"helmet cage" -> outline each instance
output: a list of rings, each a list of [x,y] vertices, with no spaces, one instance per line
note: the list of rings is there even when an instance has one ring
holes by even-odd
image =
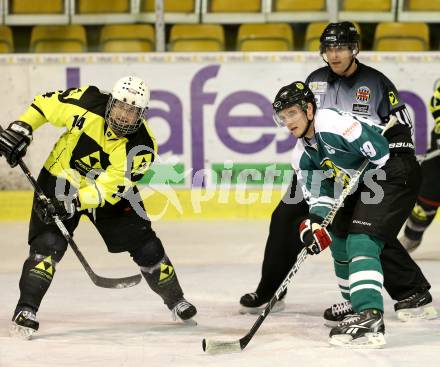
[[[106,120],[112,130],[119,136],[123,136],[135,133],[139,129],[142,124],[142,117],[146,108],[143,109],[134,105],[129,104],[111,96],[107,104],[106,111]],[[118,103],[117,107],[114,106]]]
[[[119,136],[123,136],[135,133],[142,124],[142,119],[144,112],[148,109],[150,94],[149,89],[141,78],[134,76],[127,76],[118,80],[113,87],[111,94],[106,107],[105,118],[111,129]]]

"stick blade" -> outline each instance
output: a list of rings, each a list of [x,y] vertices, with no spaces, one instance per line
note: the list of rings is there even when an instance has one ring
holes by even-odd
[[[141,281],[142,277],[140,274],[128,277],[122,278],[107,278],[101,277],[95,274],[89,274],[94,284],[98,286],[104,288],[108,288],[119,289],[128,288],[137,285]]]
[[[214,340],[202,339],[202,346],[204,352],[211,354],[221,354],[234,353],[241,352],[242,350],[239,340],[235,341],[224,341]]]

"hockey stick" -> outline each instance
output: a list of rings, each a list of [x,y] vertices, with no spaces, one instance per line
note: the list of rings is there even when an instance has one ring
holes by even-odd
[[[94,284],[100,287],[107,288],[118,288],[116,289],[132,287],[141,281],[142,277],[140,274],[128,277],[120,278],[108,278],[99,276],[94,272],[74,241],[72,237],[61,220],[60,220],[58,216],[54,216],[54,221],[84,268]],[[18,163],[34,189],[36,194],[40,200],[47,202],[48,200],[41,188],[21,158]]]
[[[428,160],[432,159],[438,156],[440,156],[440,149],[424,154],[420,154],[416,155],[416,157],[419,163],[421,163]]]
[[[296,261],[282,283],[257,319],[248,333],[237,341],[226,341],[203,339],[202,342],[202,350],[211,354],[218,354],[239,352],[243,350],[248,344],[274,306],[277,301],[281,298],[281,294],[286,290],[288,285],[308,255],[306,248],[303,248],[299,254]],[[346,198],[357,184],[360,177],[369,164],[369,160],[365,160],[354,174],[349,183],[343,190],[338,198],[333,205],[331,209],[321,224],[322,227],[327,227],[333,220],[338,210],[339,210]],[[396,124],[397,120],[396,116],[392,116],[380,134],[383,135],[390,128]]]

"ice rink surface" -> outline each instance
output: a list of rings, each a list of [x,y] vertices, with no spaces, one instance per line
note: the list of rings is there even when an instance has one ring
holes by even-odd
[[[259,279],[261,262],[268,228],[267,221],[188,222],[166,222],[153,224],[174,264],[186,297],[196,305],[198,326],[192,327],[173,322],[170,313],[158,297],[147,286],[145,281],[130,289],[116,290],[103,289],[94,286],[70,250],[57,268],[57,273],[39,311],[40,330],[30,342],[10,338],[8,333],[11,315],[18,299],[18,283],[22,264],[27,255],[27,223],[18,222],[0,223],[0,281],[2,288],[0,295],[0,367],[38,367],[73,366],[77,367],[206,366],[305,366],[340,367],[344,365],[359,367],[393,366],[400,367],[415,366],[419,367],[438,366],[440,357],[440,319],[403,323],[397,320],[393,311],[393,301],[385,294],[386,347],[381,350],[349,350],[330,347],[327,342],[329,330],[323,325],[322,314],[324,309],[340,299],[329,253],[308,258],[289,286],[286,311],[268,317],[246,349],[240,353],[225,355],[207,355],[202,351],[201,340],[205,337],[234,341],[247,333],[258,316],[238,314],[238,300],[243,293],[254,290]],[[105,246],[89,223],[82,222],[75,235],[75,240],[96,272],[109,277],[135,274],[137,269],[127,254],[107,254]],[[440,223],[435,222],[428,231],[422,248],[415,252],[414,256],[432,284],[432,292],[435,307],[440,310]]]

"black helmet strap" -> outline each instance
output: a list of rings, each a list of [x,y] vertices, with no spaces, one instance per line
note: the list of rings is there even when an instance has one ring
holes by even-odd
[[[300,138],[304,138],[308,131],[314,119],[314,115],[313,118],[311,120],[309,119],[307,114],[308,104],[307,102],[303,101],[304,102],[306,107],[303,107],[305,106],[301,104],[301,107],[306,116],[307,122],[308,122],[306,127],[304,131],[299,137]]]

